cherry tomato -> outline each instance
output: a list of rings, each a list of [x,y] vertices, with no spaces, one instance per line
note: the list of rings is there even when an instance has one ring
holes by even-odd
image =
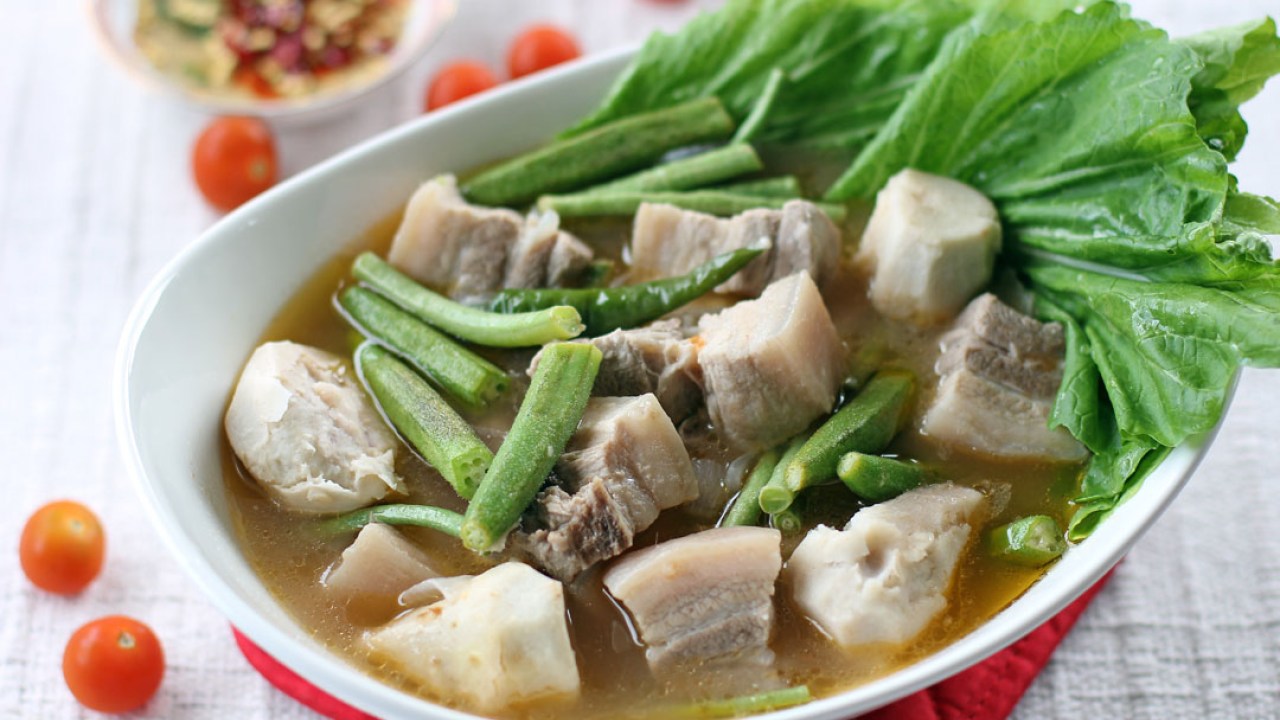
[[[575,39],[565,31],[550,25],[535,25],[526,29],[513,40],[507,55],[508,70],[512,78],[517,78],[581,57],[581,52]]]
[[[127,616],[108,616],[91,622],[78,629],[68,641],[63,658],[63,672],[68,688],[80,703],[90,709],[106,713],[122,713],[141,707],[154,695],[164,675],[164,654],[160,642],[148,626]]]
[[[20,561],[25,574],[37,587],[50,592],[67,595],[76,594],[85,588],[100,572],[105,554],[105,535],[95,514],[82,504],[66,500],[49,503],[37,510],[29,519],[24,527],[20,541]]]
[[[273,136],[267,125],[259,119],[243,117],[223,117],[215,120],[206,127],[197,139],[193,149],[192,164],[196,184],[208,202],[220,210],[229,212],[272,186],[277,181],[277,158]]]
[[[495,87],[498,83],[497,79],[490,69],[477,61],[463,60],[450,63],[439,70],[430,82],[425,99],[425,109],[429,111],[437,109],[467,97]]]

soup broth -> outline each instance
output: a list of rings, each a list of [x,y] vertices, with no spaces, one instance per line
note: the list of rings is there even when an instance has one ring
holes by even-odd
[[[278,506],[242,471],[224,438],[224,467],[231,508],[244,551],[270,590],[303,627],[355,667],[405,691],[442,701],[369,654],[360,641],[363,632],[392,620],[402,609],[393,605],[361,602],[339,605],[317,588],[352,538],[322,539],[313,532],[314,522]],[[906,645],[848,652],[841,650],[790,604],[788,589],[780,585],[775,596],[776,620],[771,643],[780,675],[792,684],[807,684],[815,696],[830,695],[870,681],[936,651],[976,628],[1024,592],[1044,572],[991,559],[972,538],[948,595],[949,605],[916,639]],[[642,648],[625,612],[604,592],[599,565],[565,588],[570,634],[582,677],[581,699],[571,706],[512,708],[501,717],[550,718],[661,717],[664,709],[698,695],[697,677],[677,689],[652,680]],[[900,435],[888,452],[944,468],[947,479],[984,491],[992,511],[982,529],[1029,514],[1045,514],[1065,523],[1069,497],[1079,484],[1081,466],[1007,461],[952,451],[911,430]],[[904,366],[917,374],[920,389],[915,408],[926,407],[938,379],[933,369],[940,330],[923,331],[881,319],[866,301],[866,281],[847,261],[825,295],[836,327],[860,362]],[[335,309],[334,292],[346,281],[352,258],[364,249],[384,253],[399,222],[398,215],[380,223],[323,268],[304,286],[268,327],[261,341],[290,339],[349,357],[359,338]],[[514,386],[507,398],[485,414],[467,413],[483,440],[496,448],[511,421],[527,384],[524,374],[533,352],[481,351],[510,372]],[[427,553],[436,569],[446,575],[476,574],[500,561],[467,552],[456,539],[425,529],[399,528]],[[441,477],[404,445],[396,467],[411,490],[406,502],[430,504],[461,511],[465,505]],[[797,500],[807,527],[822,523],[841,528],[859,507],[857,499],[839,483],[815,488]],[[714,526],[717,518],[697,511],[696,507],[668,510],[634,542],[636,549]],[[567,223],[567,228],[592,245],[598,255],[623,260],[630,220]],[[700,461],[725,465],[733,458],[710,449]],[[783,537],[784,559],[803,537],[802,533]]]

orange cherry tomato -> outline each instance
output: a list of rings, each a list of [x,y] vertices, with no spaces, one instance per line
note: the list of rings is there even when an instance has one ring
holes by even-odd
[[[449,64],[440,69],[430,82],[425,99],[425,109],[428,111],[440,108],[457,101],[495,87],[499,83],[496,77],[490,69],[480,62],[468,60],[461,60]]]
[[[222,117],[213,121],[201,132],[193,148],[192,167],[196,184],[208,202],[216,208],[225,211],[232,210],[274,185],[277,179],[277,158],[274,139],[268,126],[261,120],[245,117]]]
[[[25,573],[32,583],[44,590],[58,594],[71,595],[82,591],[100,573],[105,553],[105,537],[102,527],[94,513],[80,503],[65,500],[50,503],[37,510],[29,519],[24,527],[20,540],[20,562]]]
[[[575,39],[565,31],[550,25],[534,25],[519,34],[513,41],[509,49],[507,57],[508,70],[512,78],[517,78],[581,57],[581,51]]]
[[[164,654],[160,642],[147,625],[126,616],[108,616],[91,622],[78,629],[68,641],[63,658],[63,672],[68,688],[80,703],[90,709],[106,713],[122,713],[141,707],[156,693],[164,674]]]

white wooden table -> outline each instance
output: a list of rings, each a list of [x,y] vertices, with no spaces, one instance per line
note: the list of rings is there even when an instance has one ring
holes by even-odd
[[[302,718],[311,714],[267,686],[240,657],[224,622],[187,581],[151,531],[118,459],[111,421],[111,371],[118,332],[135,297],[158,268],[216,219],[189,182],[188,149],[205,118],[144,93],[106,61],[93,42],[82,2],[0,0],[0,415],[0,637],[0,718],[88,717],[74,702],[60,679],[60,658],[67,636],[84,621],[113,612],[135,615],[153,625],[165,645],[169,668],[161,691],[139,716],[159,718]],[[1280,718],[1280,486],[1275,455],[1280,427],[1280,373],[1246,372],[1221,436],[1184,495],[1134,551],[1019,707],[1018,718]],[[457,24],[420,67],[340,123],[286,132],[280,139],[285,172],[291,173],[417,113],[425,77],[444,60],[467,54],[499,65],[505,44],[518,28],[537,19],[574,28],[589,53],[638,40],[654,27],[676,28],[706,2],[664,3],[629,0],[466,0]],[[98,509],[108,531],[108,559],[103,576],[80,597],[65,600],[34,590],[21,575],[14,550],[23,520],[39,504],[65,495]],[[1254,135],[1236,171],[1245,188],[1280,196],[1280,88],[1272,87],[1247,110]],[[1179,34],[1280,11],[1280,0],[1236,0],[1230,3],[1138,0],[1136,12]]]

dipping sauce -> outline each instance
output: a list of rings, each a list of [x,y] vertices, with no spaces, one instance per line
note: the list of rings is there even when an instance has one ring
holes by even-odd
[[[133,38],[141,52],[157,69],[193,91],[223,99],[296,99],[329,93],[371,80],[388,69],[387,57],[394,48],[404,27],[410,0],[139,0],[138,19]]]

